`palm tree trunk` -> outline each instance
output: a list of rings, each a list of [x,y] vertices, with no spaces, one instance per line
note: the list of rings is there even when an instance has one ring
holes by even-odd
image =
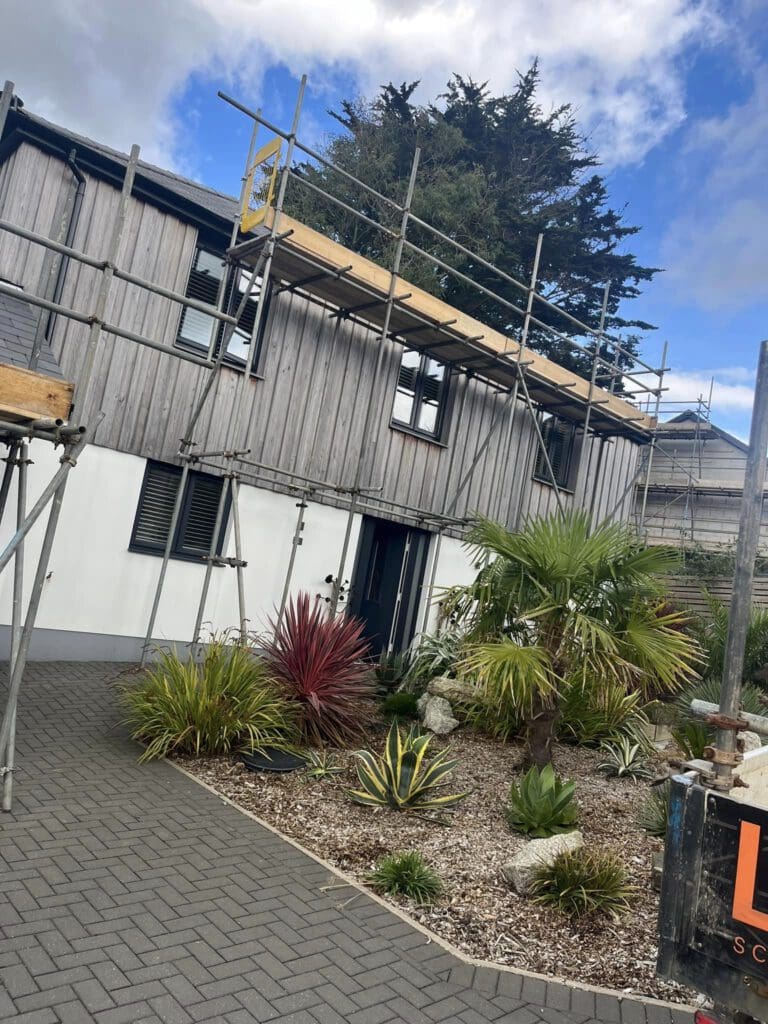
[[[557,708],[544,705],[539,698],[535,698],[531,716],[527,721],[527,736],[526,763],[541,768],[552,762],[552,746],[555,735],[555,729],[559,713]]]

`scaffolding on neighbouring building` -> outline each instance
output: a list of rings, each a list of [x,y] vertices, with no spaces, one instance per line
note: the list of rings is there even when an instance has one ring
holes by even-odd
[[[591,510],[596,497],[589,487],[590,473],[598,474],[608,431],[650,443],[647,463],[653,462],[653,432],[663,397],[666,350],[660,368],[643,361],[606,330],[608,287],[597,327],[583,323],[537,291],[543,237],[539,237],[529,282],[519,281],[416,216],[411,209],[418,173],[420,151],[415,151],[406,194],[398,200],[384,196],[299,140],[298,132],[306,79],[301,80],[291,129],[283,131],[229,96],[220,96],[252,120],[253,131],[241,189],[239,218],[233,223],[228,262],[251,270],[235,314],[227,313],[224,277],[214,306],[126,271],[116,264],[126,212],[139,162],[138,146],[130,151],[106,258],[97,258],[66,243],[2,219],[0,229],[43,247],[56,258],[77,261],[100,273],[91,311],[82,312],[50,296],[24,292],[25,303],[88,326],[85,356],[73,398],[74,420],[80,416],[92,379],[97,348],[109,334],[191,363],[208,371],[200,392],[194,396],[178,454],[182,471],[146,630],[144,656],[148,656],[167,579],[174,530],[179,519],[187,476],[193,467],[211,468],[224,477],[194,625],[190,623],[192,644],[200,643],[213,566],[225,565],[235,570],[240,628],[244,636],[248,625],[244,549],[239,506],[240,480],[276,487],[298,497],[296,524],[282,591],[280,615],[288,597],[308,499],[315,495],[331,495],[347,508],[347,522],[332,588],[331,613],[341,608],[355,515],[363,513],[393,516],[436,533],[425,577],[423,629],[432,602],[442,535],[463,528],[466,521],[455,513],[484,451],[503,430],[511,437],[517,414],[530,414],[536,443],[559,509],[566,507],[541,431],[539,409],[551,407],[574,420],[583,435],[602,439],[579,469],[573,504]],[[272,280],[313,300],[335,306],[345,318],[361,322],[378,336],[377,371],[381,369],[387,340],[438,355],[454,373],[474,376],[503,392],[506,398],[476,448],[470,465],[440,512],[385,499],[375,475],[375,430],[381,411],[372,387],[351,480],[320,480],[251,458],[246,439],[237,436],[239,417],[266,303],[257,303],[248,356],[227,445],[214,451],[198,451],[194,434],[204,408],[214,402],[227,348],[245,305],[258,285],[263,294]],[[4,786],[3,808],[11,809],[16,708],[68,477],[98,425],[58,420],[0,419],[0,439],[9,449],[0,494],[0,515],[5,510],[14,471],[18,480],[16,532],[0,555],[0,571],[14,562],[14,590],[9,693],[0,731],[0,772]],[[293,167],[295,151],[326,166],[392,212],[397,228],[377,223],[328,192],[320,190],[325,199],[382,231],[394,247],[391,267],[383,269],[333,243],[288,217],[283,211],[288,184],[309,185]],[[213,318],[208,353],[199,355],[106,321],[107,302],[115,279]],[[518,335],[500,334],[407,284],[400,276],[402,256],[407,248],[521,319]],[[520,293],[519,304],[477,281],[407,238],[410,225],[480,265]],[[27,441],[43,441],[63,448],[59,467],[31,508],[26,505]],[[529,334],[533,325],[592,361],[588,380],[545,360],[531,349]],[[48,519],[26,609],[22,609],[25,537],[47,508]],[[228,501],[233,521],[235,557],[223,559],[217,552],[217,540]],[[588,340],[586,346],[541,319],[544,307]],[[0,100],[0,133],[13,100],[13,83],[5,82]],[[255,153],[259,127],[273,136]],[[13,287],[0,281],[0,294],[18,295]]]

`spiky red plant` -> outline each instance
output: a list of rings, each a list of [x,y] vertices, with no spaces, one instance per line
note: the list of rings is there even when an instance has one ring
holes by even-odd
[[[343,746],[360,737],[366,718],[366,703],[375,693],[372,673],[362,660],[369,652],[369,646],[362,634],[364,623],[352,617],[344,616],[329,618],[319,602],[312,602],[308,593],[302,592],[289,601],[279,623],[271,621],[272,635],[264,646],[264,656],[273,676],[282,683],[302,708],[304,737],[307,742]]]

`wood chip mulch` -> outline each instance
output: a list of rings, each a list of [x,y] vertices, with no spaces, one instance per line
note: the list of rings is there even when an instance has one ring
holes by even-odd
[[[527,840],[509,829],[503,814],[509,783],[519,776],[520,747],[501,743],[463,730],[448,739],[458,763],[450,783],[450,792],[470,791],[445,828],[404,812],[361,807],[350,802],[345,791],[356,783],[353,754],[339,750],[329,754],[332,763],[343,768],[343,773],[312,781],[303,771],[285,775],[247,772],[235,758],[179,758],[180,762],[208,785],[363,883],[382,855],[401,850],[418,850],[445,882],[445,894],[438,904],[425,910],[404,899],[392,899],[406,913],[472,957],[631,993],[690,1003],[696,995],[655,975],[658,896],[651,886],[651,854],[662,849],[661,841],[648,836],[633,823],[636,811],[649,791],[646,783],[609,779],[594,770],[601,756],[596,752],[558,744],[554,762],[560,776],[576,779],[580,826],[587,845],[606,848],[620,855],[638,892],[632,911],[616,923],[601,917],[575,922],[514,893],[502,878],[501,868]],[[372,750],[383,749],[384,730],[371,737]],[[438,750],[445,742],[436,738],[429,752]]]

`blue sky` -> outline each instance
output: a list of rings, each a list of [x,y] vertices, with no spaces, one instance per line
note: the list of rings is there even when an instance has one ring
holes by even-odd
[[[260,0],[117,0],[33,0],[5,16],[7,30],[0,41],[0,75],[11,78],[30,109],[124,150],[139,141],[145,157],[233,193],[237,191],[250,129],[247,119],[215,98],[218,87],[231,92],[278,124],[289,124],[299,75],[308,72],[309,86],[300,134],[316,144],[333,125],[325,112],[345,97],[373,93],[382,82],[422,79],[421,99],[433,99],[453,71],[474,76],[499,91],[513,87],[516,70],[540,58],[543,106],[570,102],[602,159],[614,207],[627,206],[627,220],[643,228],[628,244],[642,263],[666,268],[625,313],[659,325],[646,340],[643,355],[656,362],[664,339],[670,341],[670,398],[692,399],[715,379],[713,418],[742,437],[747,434],[757,346],[768,333],[768,10],[767,0],[542,0],[538,3],[452,0],[290,0],[271,6]]]

